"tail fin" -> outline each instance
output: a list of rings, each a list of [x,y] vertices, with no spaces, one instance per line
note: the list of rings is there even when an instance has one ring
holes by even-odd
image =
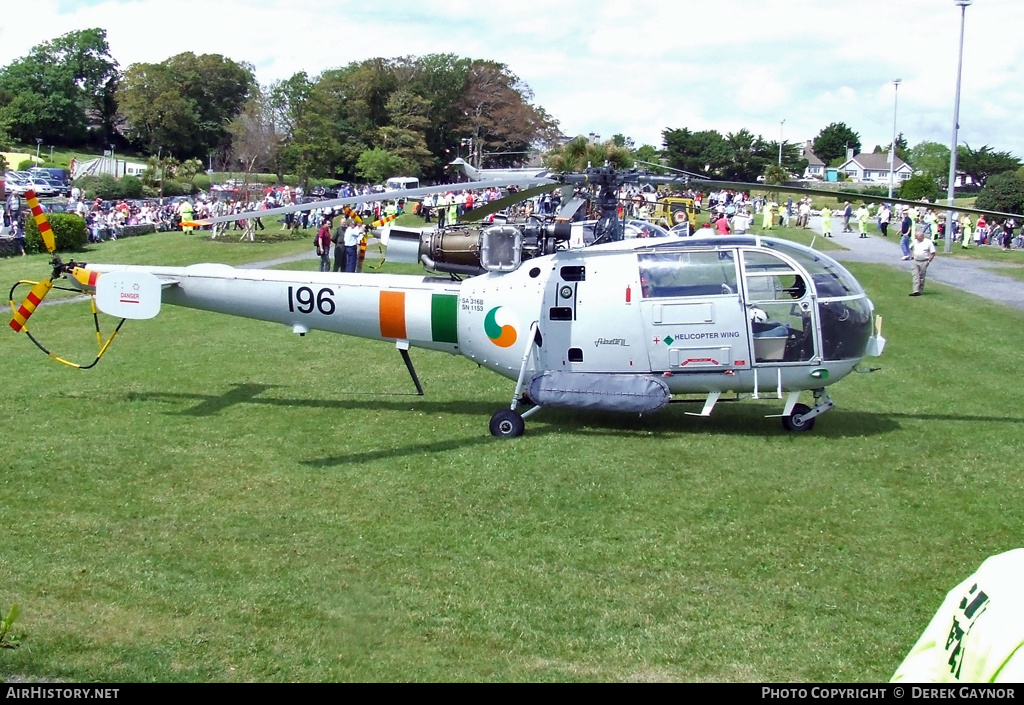
[[[479,171],[460,157],[451,162],[449,165],[457,167],[465,174],[467,178],[473,181],[477,181],[484,180],[484,176]]]

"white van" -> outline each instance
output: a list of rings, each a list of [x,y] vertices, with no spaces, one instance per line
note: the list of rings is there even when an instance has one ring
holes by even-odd
[[[420,184],[418,178],[412,177],[394,177],[386,180],[385,185],[385,191],[392,191],[405,190],[419,188]]]

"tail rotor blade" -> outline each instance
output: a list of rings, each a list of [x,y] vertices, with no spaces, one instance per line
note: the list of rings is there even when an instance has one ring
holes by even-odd
[[[37,197],[33,190],[29,189],[25,194],[28,204],[38,228],[47,252],[51,254],[55,252],[56,248],[55,239],[51,228],[47,218],[40,205]]]
[[[21,332],[26,324],[28,319],[40,304],[47,294],[53,288],[53,278],[36,283],[20,307],[14,310],[14,316],[10,323],[10,327],[16,332]],[[11,305],[14,309],[14,303],[12,299]]]

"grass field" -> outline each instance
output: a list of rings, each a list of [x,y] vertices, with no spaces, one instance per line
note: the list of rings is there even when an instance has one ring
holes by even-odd
[[[168,307],[153,321],[129,322],[95,370],[80,372],[51,362],[20,335],[0,334],[6,389],[0,444],[0,612],[18,602],[20,649],[0,649],[0,676],[90,681],[879,681],[888,679],[945,595],[987,556],[1019,546],[1024,520],[1019,362],[1024,340],[1023,314],[938,285],[907,303],[907,273],[879,266],[850,265],[884,317],[889,345],[874,375],[855,375],[829,389],[837,404],[809,434],[787,434],[775,418],[779,401],[721,404],[712,418],[691,418],[678,406],[649,417],[543,411],[528,420],[524,438],[497,441],[486,432],[489,414],[508,403],[514,384],[460,358],[418,350],[411,353],[427,394],[418,398],[393,345],[317,333],[301,338],[280,326]],[[171,234],[103,244],[86,259],[148,263],[261,260],[310,249],[307,242],[240,245]],[[32,323],[42,342],[75,359],[92,359],[95,343],[86,303],[42,307]],[[0,261],[2,281],[45,275],[45,257]]]

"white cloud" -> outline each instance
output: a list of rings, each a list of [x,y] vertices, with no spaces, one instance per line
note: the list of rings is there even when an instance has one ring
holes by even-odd
[[[844,122],[861,135],[865,149],[890,141],[892,129],[892,78],[901,78],[897,127],[912,144],[925,140],[950,141],[961,10],[950,0],[730,0],[676,3],[566,0],[548,3],[483,3],[473,0],[363,2],[316,0],[289,3],[282,0],[40,0],[31,6],[36,22],[26,22],[22,13],[0,12],[0,66],[26,54],[31,47],[75,29],[106,28],[112,54],[123,68],[134,62],[159,62],[178,52],[217,53],[255,65],[258,79],[265,84],[303,70],[311,74],[366,58],[448,53],[503,62],[535,91],[535,101],[559,119],[566,133],[626,134],[638,142],[659,145],[664,128],[716,129],[724,133],[744,128],[776,140],[782,118],[787,142],[811,139],[830,122]],[[982,0],[967,9],[961,109],[961,140],[1024,155],[1024,139],[1015,123],[1024,109],[1020,66],[1024,64],[1024,4],[1018,0]]]

